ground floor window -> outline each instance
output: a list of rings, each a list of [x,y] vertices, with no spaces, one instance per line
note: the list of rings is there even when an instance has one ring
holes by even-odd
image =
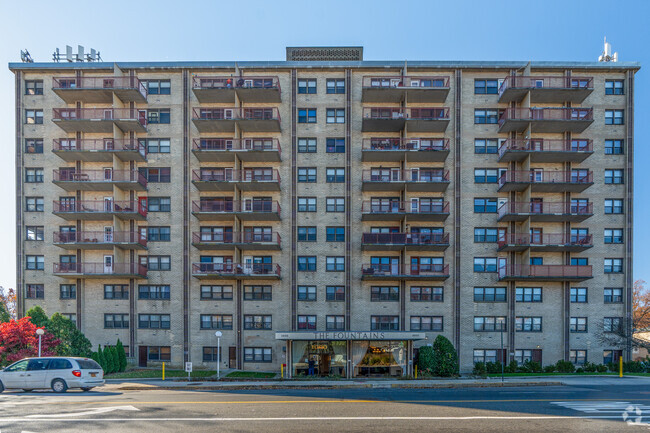
[[[407,353],[407,341],[351,341],[351,353],[353,369],[353,376],[358,377],[402,376],[406,373]]]
[[[292,346],[293,373],[295,377],[304,376],[335,376],[346,377],[347,355],[347,341],[293,341]]]
[[[244,347],[244,362],[268,363],[272,362],[272,349],[268,347]]]

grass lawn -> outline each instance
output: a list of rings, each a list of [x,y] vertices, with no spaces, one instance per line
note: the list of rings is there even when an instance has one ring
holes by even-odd
[[[571,373],[564,373],[555,372],[551,373],[504,373],[503,377],[533,377],[556,376],[582,376],[605,375],[613,375],[618,376],[618,373],[611,372],[607,372],[601,373],[597,372]],[[629,376],[650,376],[650,373],[624,373],[624,375]],[[488,377],[496,378],[501,377],[500,373],[496,374],[487,374]]]
[[[230,373],[225,377],[230,378],[274,378],[276,375],[276,373],[253,372],[248,371],[235,371]]]
[[[162,379],[162,370],[142,369],[136,369],[123,372],[106,375],[107,379],[148,378],[158,378]],[[166,369],[165,374],[165,378],[187,378],[188,374],[183,370],[176,370]],[[191,378],[203,378],[210,377],[217,374],[216,371],[208,370],[196,370],[191,373]]]

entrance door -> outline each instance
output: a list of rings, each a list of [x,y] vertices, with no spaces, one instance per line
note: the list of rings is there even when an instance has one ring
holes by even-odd
[[[147,367],[147,354],[148,350],[147,346],[139,346],[139,367]]]
[[[113,212],[113,197],[105,197],[104,200],[104,208],[105,212]]]
[[[237,350],[236,352],[236,347],[232,346],[230,346],[229,349],[229,368],[237,368],[236,363],[236,356]]]
[[[106,255],[105,254],[103,264],[104,262],[104,273],[108,274],[112,274],[113,272],[113,256],[111,255]]]
[[[542,213],[543,205],[543,199],[541,198],[531,198],[530,201],[530,212],[533,213]]]
[[[328,376],[330,371],[331,357],[332,356],[328,353],[321,353],[319,356],[318,368],[319,376]]]
[[[104,168],[104,180],[107,181],[111,181],[112,179],[112,175],[113,173],[112,168]]]
[[[114,150],[114,140],[111,138],[105,138],[103,142],[105,151],[110,151]]]
[[[253,271],[253,257],[251,256],[245,256],[243,259],[243,265],[244,263],[243,272],[246,274],[251,274]]]
[[[106,226],[104,229],[104,242],[109,243],[113,242],[113,227],[111,226]]]

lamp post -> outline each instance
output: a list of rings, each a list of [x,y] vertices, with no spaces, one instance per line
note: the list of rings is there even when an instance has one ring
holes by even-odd
[[[39,328],[39,329],[36,330],[36,334],[37,334],[39,339],[38,348],[38,356],[40,359],[41,355],[41,344],[42,334],[43,336],[45,332],[44,330]]]
[[[220,365],[221,361],[220,344],[220,339],[222,335],[222,331],[217,331],[216,330],[215,335],[217,338],[217,375],[218,381],[220,378]]]
[[[506,357],[504,356],[503,347],[503,325],[502,323],[501,330],[501,334],[500,332],[501,340],[501,356],[502,360],[501,365],[501,376],[502,384],[504,381],[504,365]]]

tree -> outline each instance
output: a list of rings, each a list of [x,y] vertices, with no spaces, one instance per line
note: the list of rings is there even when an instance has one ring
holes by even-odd
[[[7,289],[0,286],[0,311],[5,311],[9,314],[9,319],[3,321],[3,317],[0,313],[0,323],[8,322],[10,318],[16,319],[16,302],[17,302],[15,290],[11,288]]]
[[[57,354],[61,356],[71,356],[88,357],[91,353],[91,343],[72,321],[59,313],[55,313],[49,321],[46,327],[54,336],[61,340],[61,343],[58,347]]]
[[[49,320],[43,309],[39,306],[35,306],[28,310],[26,316],[31,317],[31,323],[38,327],[45,327],[49,324]]]
[[[40,328],[31,322],[29,317],[24,317],[17,321],[13,320],[0,324],[0,365],[6,365],[26,357],[33,357],[38,356],[38,337],[35,331]],[[60,341],[51,334],[50,332],[46,331],[41,340],[41,348],[42,356],[54,356],[56,353],[56,349]]]
[[[645,287],[646,282],[642,280],[636,280],[632,289],[632,317],[620,317],[613,320],[609,318],[605,319],[597,324],[597,339],[605,346],[616,348],[631,348],[634,343],[634,334],[649,327],[650,327],[650,290]]]
[[[107,362],[109,372],[112,373],[119,371],[119,360],[117,354],[116,348],[113,346],[111,346],[105,349],[105,353],[108,353]]]
[[[422,375],[434,375],[434,350],[432,346],[423,346],[418,349],[418,368]]]
[[[435,376],[447,377],[458,374],[459,369],[458,356],[456,351],[451,341],[442,335],[438,335],[434,341],[433,346],[433,368]]]
[[[116,348],[118,356],[119,362],[119,372],[123,372],[126,370],[127,364],[127,360],[125,350],[123,345],[120,339],[118,339],[116,344]]]
[[[104,354],[102,350],[101,345],[98,345],[97,354],[97,361],[100,365],[105,372],[106,370],[106,360],[104,356]]]
[[[9,322],[12,318],[6,307],[4,303],[0,302],[0,323],[2,323]]]

